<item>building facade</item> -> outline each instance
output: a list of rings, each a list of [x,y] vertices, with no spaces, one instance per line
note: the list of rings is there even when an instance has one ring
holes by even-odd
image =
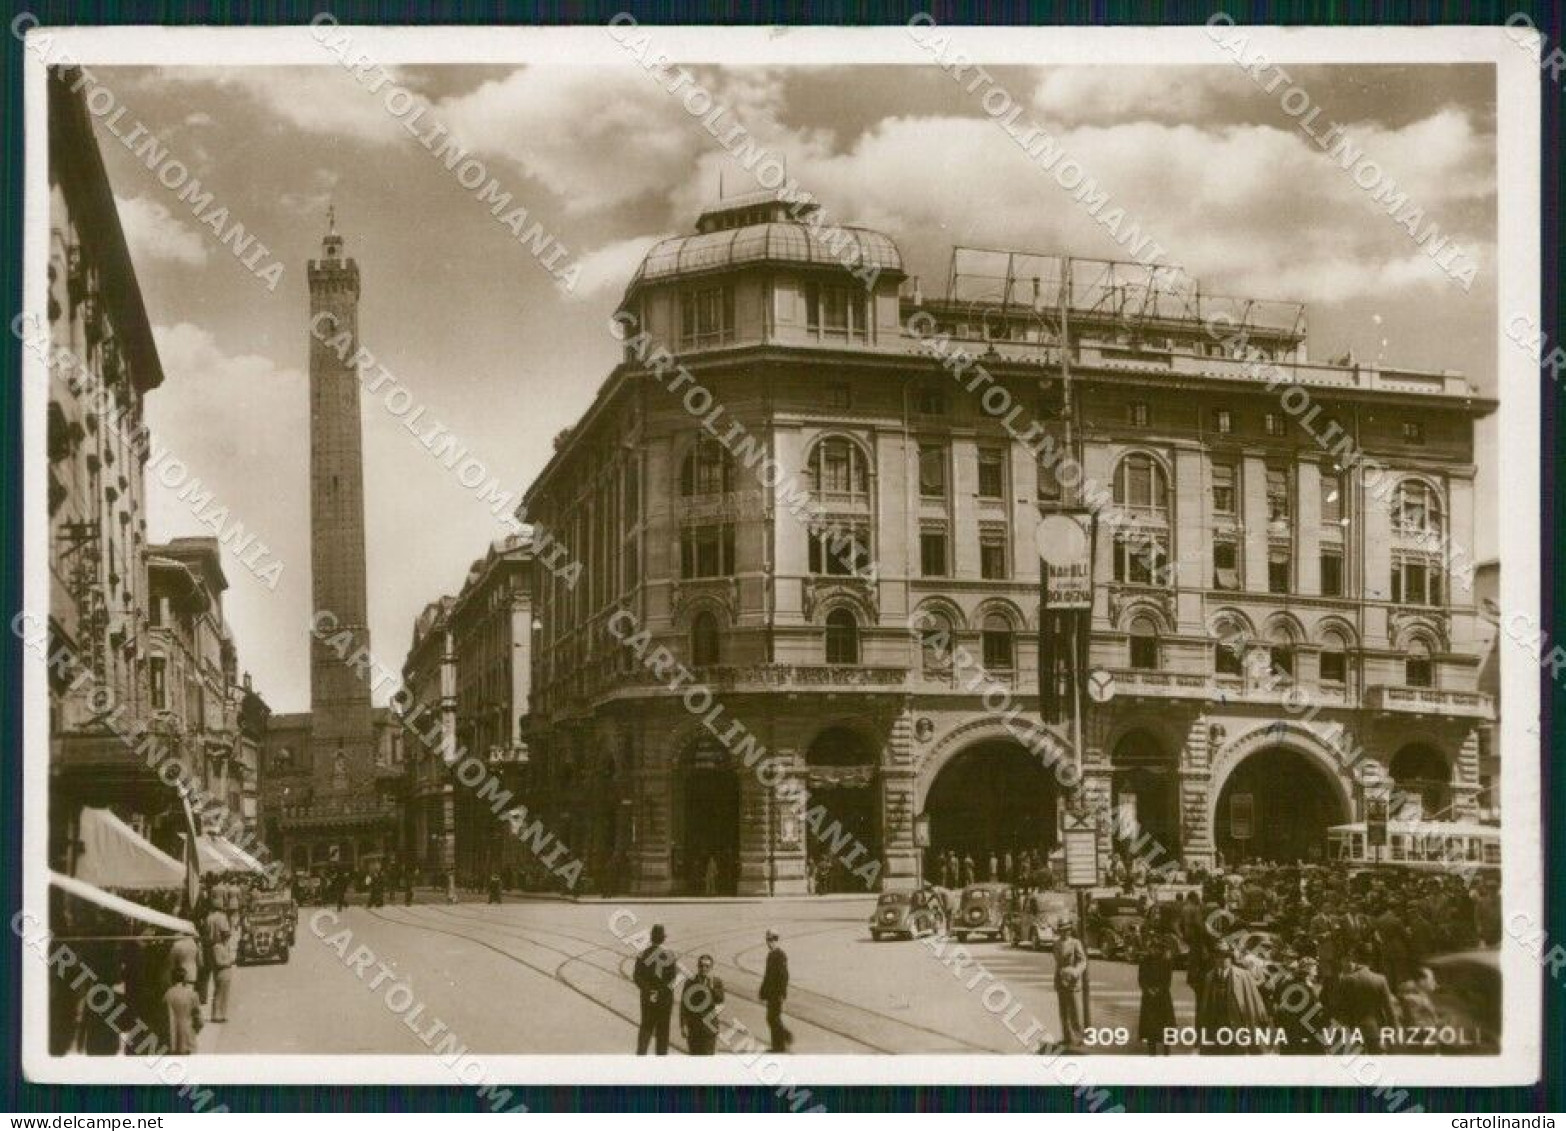
[[[870,874],[827,868],[830,887],[912,885],[933,853],[1052,851],[1064,793],[1039,750],[1069,743],[1061,727],[1020,742],[1015,707],[1036,733],[1040,514],[1088,502],[1098,512],[1090,657],[1107,693],[1086,712],[1082,786],[1094,811],[1124,813],[1185,862],[1318,855],[1329,825],[1362,819],[1370,764],[1421,797],[1427,818],[1476,813],[1479,730],[1493,706],[1476,688],[1479,661],[1472,590],[1451,584],[1451,546],[1470,547],[1475,522],[1473,420],[1492,409],[1461,376],[1307,359],[1302,309],[1164,290],[1145,267],[1052,257],[955,255],[946,294],[927,300],[884,234],[847,228],[824,240],[809,215],[757,194],[704,212],[696,232],[653,247],[620,304],[626,354],[528,492],[525,510],[581,569],[536,572],[532,784],[560,839],[626,858],[632,891],[798,892],[848,838],[879,864]],[[685,703],[641,658],[660,647],[692,672],[801,790],[786,804]],[[1307,390],[1316,412],[1302,415],[1290,388]],[[627,624],[645,633],[633,651],[622,644]],[[845,242],[860,275],[843,270]]]
[[[407,796],[405,844],[420,873],[436,878],[452,872],[463,884],[479,884],[495,872],[515,883],[529,867],[524,848],[497,818],[491,801],[457,780],[452,771],[461,751],[482,760],[495,789],[519,797],[526,793],[528,708],[531,678],[533,552],[525,535],[497,540],[484,556],[473,563],[458,594],[431,601],[416,620],[410,650],[403,669],[403,716],[407,729]]]

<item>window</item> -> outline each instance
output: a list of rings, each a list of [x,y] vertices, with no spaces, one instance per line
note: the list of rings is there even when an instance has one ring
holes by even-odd
[[[1270,412],[1264,415],[1264,427],[1267,435],[1273,437],[1281,437],[1285,435],[1286,427],[1285,419],[1282,414]]]
[[[980,570],[982,579],[1001,580],[1008,578],[1009,573],[1007,566],[1007,539],[1004,530],[994,529],[982,529],[980,535]]]
[[[816,493],[846,500],[863,500],[868,498],[868,466],[863,452],[856,444],[844,438],[829,438],[821,441],[812,451],[809,466]]]
[[[1005,450],[997,448],[980,448],[978,455],[978,493],[981,498],[992,499],[1004,499],[1005,469]]]
[[[1290,517],[1290,479],[1288,470],[1282,467],[1270,466],[1266,468],[1266,493],[1268,522],[1286,522]]]
[[[858,624],[854,614],[846,608],[838,608],[829,613],[826,619],[826,663],[835,665],[846,664],[858,664],[859,658]]]
[[[1405,661],[1405,684],[1411,687],[1430,688],[1434,686],[1434,668],[1432,652],[1427,642],[1420,639],[1416,639],[1409,642],[1407,649],[1408,655]]]
[[[1321,592],[1322,596],[1337,597],[1343,596],[1343,556],[1340,550],[1324,550],[1320,557],[1320,576]]]
[[[920,551],[921,575],[925,577],[947,577],[948,567],[947,530],[943,527],[922,527],[920,537]]]
[[[1168,584],[1167,567],[1167,544],[1162,536],[1141,533],[1116,535],[1114,546],[1114,577],[1116,581],[1132,584],[1149,585],[1164,585]]]
[[[700,667],[712,666],[720,663],[720,634],[716,616],[712,612],[702,611],[694,618],[691,628],[691,659],[693,666]]]
[[[1131,402],[1128,406],[1128,418],[1131,425],[1138,427],[1148,427],[1150,416],[1147,402]]]
[[[1344,526],[1346,494],[1346,484],[1340,474],[1323,471],[1320,478],[1320,522],[1322,526]]]
[[[1166,485],[1163,470],[1150,455],[1135,453],[1124,458],[1117,468],[1114,483],[1114,500],[1116,504],[1138,510],[1167,511]]]
[[[1235,464],[1227,462],[1215,462],[1212,467],[1212,506],[1215,514],[1233,516],[1236,512],[1236,493],[1237,469]]]
[[[1010,672],[1014,666],[1014,657],[1012,625],[1006,617],[998,613],[991,613],[984,618],[981,636],[984,668],[992,672]]]
[[[734,297],[731,287],[717,287],[684,292],[681,303],[681,347],[697,347],[722,343],[732,340],[734,329]]]
[[[867,335],[867,300],[864,288],[810,283],[805,288],[808,327],[811,331],[825,337],[846,338],[863,341]]]
[[[1441,575],[1433,564],[1423,559],[1399,557],[1393,559],[1391,579],[1391,601],[1398,603],[1435,606],[1441,604]]]
[[[1433,538],[1439,538],[1443,531],[1442,513],[1439,497],[1434,487],[1422,480],[1409,479],[1399,483],[1394,505],[1393,522],[1395,533]]]
[[[929,416],[944,416],[946,412],[945,390],[940,386],[932,383],[927,383],[919,386],[917,390],[916,403],[919,414]]]
[[[920,495],[925,498],[944,498],[946,494],[946,453],[944,445],[937,443],[921,443],[918,448],[919,458],[919,473]]]
[[[727,493],[733,489],[733,460],[727,451],[714,439],[702,437],[692,448],[683,461],[681,471],[681,495],[687,497]]]
[[[1347,680],[1348,662],[1347,645],[1343,638],[1335,633],[1329,633],[1325,638],[1319,657],[1320,681],[1326,684],[1345,684]]]
[[[153,656],[149,660],[148,665],[151,705],[154,710],[163,710],[167,708],[166,669],[166,660],[162,657]]]
[[[1213,418],[1213,427],[1218,434],[1225,435],[1231,434],[1233,430],[1232,412],[1227,409],[1219,409],[1214,411]]]
[[[1401,427],[1401,436],[1405,442],[1417,445],[1423,445],[1425,438],[1424,426],[1422,422],[1411,421],[1403,421]]]
[[[1129,631],[1129,653],[1130,667],[1137,670],[1157,670],[1159,665],[1159,651],[1156,625],[1148,617],[1135,617],[1131,623]]]
[[[1274,626],[1269,635],[1269,644],[1268,655],[1271,672],[1274,676],[1289,679],[1294,678],[1294,641],[1292,635],[1281,626]]]
[[[1285,594],[1291,591],[1291,557],[1288,549],[1270,548],[1268,555],[1268,592],[1276,594]]]
[[[930,673],[947,671],[951,666],[952,646],[952,629],[949,620],[939,613],[926,613],[921,616],[919,635],[923,670]]]
[[[1215,642],[1214,664],[1216,675],[1239,677],[1244,675],[1244,634],[1231,626],[1223,629],[1219,640]]]
[[[1232,591],[1241,589],[1238,561],[1238,542],[1227,540],[1214,541],[1213,548],[1214,578],[1213,585],[1215,589]]]
[[[148,604],[149,626],[161,626],[164,622],[164,608],[166,599],[160,596],[153,596]],[[50,401],[50,409],[56,408],[56,402]]]
[[[828,523],[810,528],[807,538],[808,564],[811,573],[830,576],[867,575],[871,570],[872,561],[869,546],[868,528],[857,524],[845,523]]]
[[[695,579],[732,576],[734,569],[734,530],[731,524],[714,524],[686,528],[681,533],[681,576],[686,579]]]

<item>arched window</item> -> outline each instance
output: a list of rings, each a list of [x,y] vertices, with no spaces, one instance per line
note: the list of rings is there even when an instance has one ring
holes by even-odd
[[[809,462],[809,469],[816,494],[838,500],[868,500],[868,465],[864,454],[858,446],[845,438],[832,437],[822,440],[812,451]]]
[[[1348,682],[1348,642],[1340,632],[1331,629],[1323,635],[1323,641],[1319,657],[1319,676],[1321,684],[1344,685]]]
[[[1425,688],[1432,688],[1435,684],[1433,653],[1429,643],[1422,638],[1417,637],[1407,642],[1404,650],[1406,654],[1405,665],[1405,684],[1410,687]]]
[[[708,611],[702,611],[693,619],[691,627],[691,654],[693,666],[701,667],[717,665],[721,662],[721,638],[716,616]]]
[[[918,630],[924,672],[944,672],[950,668],[952,653],[952,627],[948,617],[935,611],[921,614]]]
[[[1168,508],[1166,477],[1161,466],[1151,456],[1144,453],[1133,453],[1125,457],[1117,467],[1114,479],[1113,495],[1115,504],[1134,510],[1166,515]]]
[[[713,438],[703,436],[687,454],[681,467],[681,496],[688,497],[727,493],[733,489],[733,460],[727,450]]]
[[[826,663],[831,664],[857,664],[859,660],[858,624],[854,614],[846,608],[838,608],[829,613],[826,619]]]
[[[1393,525],[1397,533],[1425,538],[1440,538],[1444,529],[1440,497],[1435,488],[1422,479],[1405,479],[1398,485],[1393,516]]]
[[[1295,673],[1295,640],[1288,628],[1281,623],[1273,623],[1268,632],[1269,659],[1271,674],[1276,677],[1292,679]]]
[[[1214,623],[1214,667],[1216,675],[1239,677],[1244,675],[1246,650],[1250,640],[1250,634],[1244,624],[1230,618],[1223,618]]]
[[[1015,666],[1012,625],[1010,621],[1001,613],[990,613],[983,620],[981,637],[984,667],[990,671],[1011,671]]]
[[[1138,616],[1131,621],[1129,628],[1129,652],[1130,668],[1140,670],[1157,670],[1159,666],[1159,644],[1156,624],[1150,617]]]

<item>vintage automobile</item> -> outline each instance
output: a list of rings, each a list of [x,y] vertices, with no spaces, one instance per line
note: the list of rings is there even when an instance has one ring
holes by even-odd
[[[962,890],[959,905],[950,925],[951,932],[958,941],[965,941],[970,934],[986,934],[998,941],[1005,934],[1005,915],[1012,889],[1010,885],[992,882],[969,885]]]
[[[297,935],[297,907],[287,893],[259,892],[253,896],[243,917],[237,961],[242,965],[254,962],[271,961],[287,963]]]
[[[1113,961],[1136,956],[1145,914],[1142,904],[1137,898],[1125,896],[1096,897],[1090,903],[1084,944],[1089,954]]]
[[[1030,947],[1040,950],[1051,948],[1055,942],[1057,925],[1063,921],[1074,921],[1076,917],[1075,895],[1071,891],[1014,889],[1005,924],[1005,936],[1013,947]]]
[[[881,894],[869,920],[871,938],[876,941],[892,936],[916,938],[922,935],[944,933],[950,918],[947,894],[939,888],[928,886],[916,890],[887,892]]]

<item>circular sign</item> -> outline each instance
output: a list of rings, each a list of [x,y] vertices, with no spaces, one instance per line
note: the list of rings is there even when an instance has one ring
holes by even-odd
[[[1089,553],[1088,535],[1082,524],[1073,518],[1064,515],[1052,514],[1044,517],[1035,529],[1035,538],[1039,556],[1052,567],[1064,568],[1087,560]]]
[[[1115,696],[1115,683],[1113,675],[1105,669],[1097,668],[1090,671],[1086,680],[1086,691],[1090,699],[1100,703],[1107,702]]]

